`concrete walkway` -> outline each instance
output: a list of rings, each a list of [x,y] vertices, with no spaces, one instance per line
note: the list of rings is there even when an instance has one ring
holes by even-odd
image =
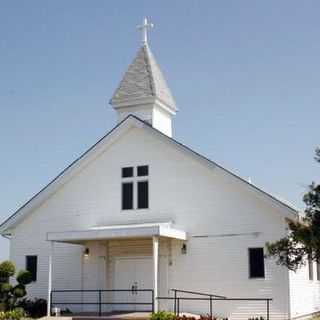
[[[130,312],[126,313],[125,312],[121,313],[108,313],[104,314],[100,317],[95,314],[90,314],[90,313],[65,316],[61,316],[55,317],[57,316],[45,317],[41,318],[40,320],[104,320],[102,319],[109,320],[146,320],[150,319],[150,317],[151,313],[147,312]],[[181,313],[180,316],[194,317],[195,319],[199,319],[200,317],[199,315],[188,313]]]
[[[104,314],[100,317],[95,314],[77,314],[71,315],[61,316],[55,317],[57,316],[45,317],[41,318],[41,320],[86,320],[103,319],[114,320],[112,319],[119,320],[146,320],[150,318],[151,313],[147,312],[130,312],[126,313],[112,313],[108,314],[108,313]]]

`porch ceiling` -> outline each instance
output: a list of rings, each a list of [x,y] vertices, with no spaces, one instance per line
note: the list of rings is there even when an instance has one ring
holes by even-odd
[[[143,238],[156,236],[177,239],[182,240],[186,240],[187,236],[185,231],[179,230],[171,227],[171,223],[147,223],[143,224],[117,225],[94,227],[88,229],[72,231],[52,232],[47,233],[47,241],[74,243],[80,243],[85,241],[96,240],[103,240],[125,238]]]

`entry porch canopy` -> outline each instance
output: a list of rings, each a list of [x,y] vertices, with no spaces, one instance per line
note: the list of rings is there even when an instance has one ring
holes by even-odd
[[[185,232],[171,227],[171,223],[145,223],[143,224],[117,225],[93,227],[88,229],[73,231],[51,232],[47,233],[47,239],[48,241],[80,244],[85,241],[96,240],[103,240],[125,238],[135,238],[158,237],[164,237],[182,240],[186,240],[187,236]]]
[[[49,258],[48,283],[48,304],[47,315],[51,316],[51,299],[52,285],[53,251],[55,242],[75,244],[83,244],[87,241],[96,240],[103,240],[133,238],[152,238],[153,248],[153,279],[154,301],[154,311],[158,311],[158,289],[159,267],[159,238],[162,237],[175,239],[184,241],[187,240],[187,235],[185,231],[180,230],[173,228],[171,222],[167,223],[151,223],[122,225],[115,225],[94,227],[87,229],[70,231],[52,232],[47,232],[47,239],[51,244]]]

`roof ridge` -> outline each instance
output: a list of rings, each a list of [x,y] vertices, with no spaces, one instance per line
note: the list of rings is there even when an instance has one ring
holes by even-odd
[[[143,47],[142,47],[145,52],[144,59],[146,63],[146,69],[148,73],[150,81],[150,88],[153,95],[156,96],[156,86],[155,81],[153,75],[151,64],[151,60],[149,54],[150,56],[150,50],[148,44],[144,44]]]

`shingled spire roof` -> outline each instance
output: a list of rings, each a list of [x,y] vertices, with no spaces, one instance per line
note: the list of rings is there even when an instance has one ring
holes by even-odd
[[[110,101],[113,106],[124,103],[129,106],[131,102],[147,98],[156,98],[161,102],[174,111],[176,111],[176,107],[175,102],[164,78],[159,66],[156,61],[148,45],[147,44],[143,44],[132,63],[129,66],[124,76]]]

